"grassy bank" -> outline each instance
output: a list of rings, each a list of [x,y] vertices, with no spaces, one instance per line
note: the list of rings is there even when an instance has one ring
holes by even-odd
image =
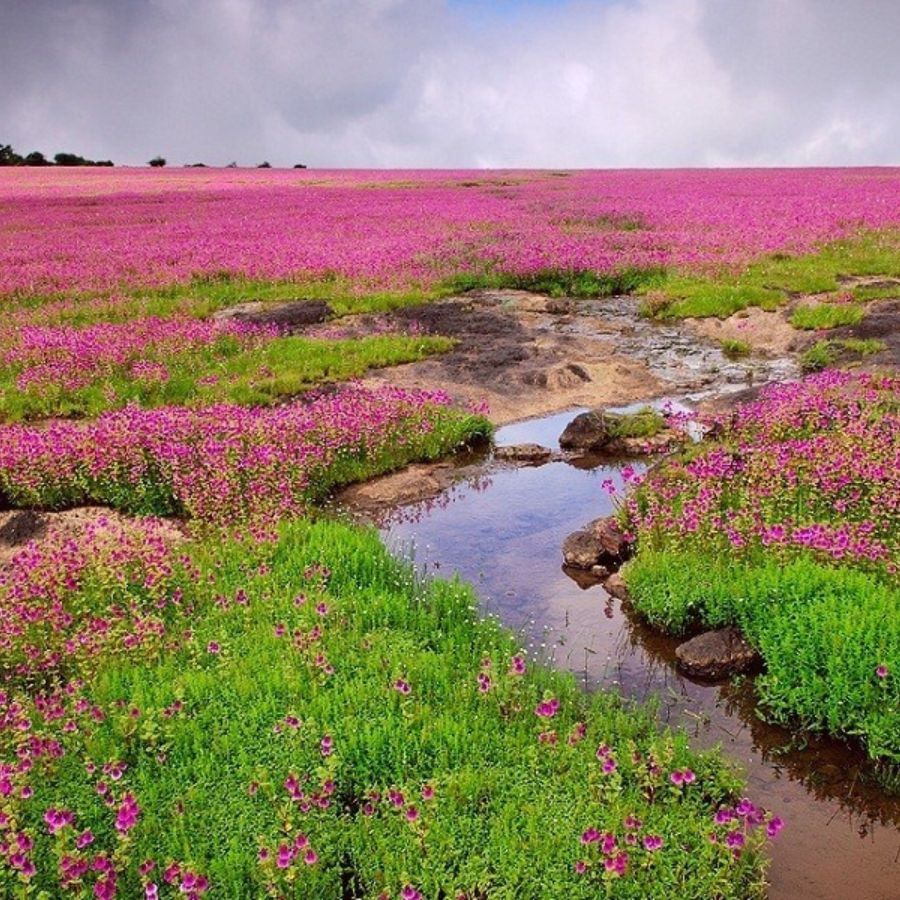
[[[11,684],[3,700],[6,716],[0,738],[4,760],[33,757],[36,765],[7,776],[16,785],[2,809],[26,850],[0,859],[0,880],[6,896],[87,889],[98,881],[131,898],[155,883],[161,896],[294,897],[466,897],[749,897],[761,894],[763,860],[758,845],[780,826],[748,804],[734,808],[736,782],[715,754],[690,752],[684,737],[658,731],[647,714],[627,710],[610,694],[587,698],[569,676],[531,665],[508,632],[476,615],[472,592],[454,583],[420,584],[382,548],[376,534],[331,523],[299,522],[284,528],[278,544],[209,545],[195,549],[163,579],[178,599],[158,615],[163,624],[142,642],[105,647],[86,660],[63,658],[69,686],[39,693]],[[99,563],[69,580],[63,602],[85,617],[108,614],[110,578]],[[118,604],[152,607],[139,577],[118,586]]]
[[[845,294],[857,304],[897,294],[897,288],[861,284],[848,289],[842,285],[841,278],[849,276],[900,277],[900,231],[866,232],[856,237],[827,244],[817,252],[795,256],[776,254],[754,262],[739,270],[725,270],[709,273],[669,272],[643,289],[646,313],[659,318],[717,317],[724,318],[749,307],[775,309],[783,305],[795,294]],[[803,313],[804,318],[796,323],[798,327],[828,327],[828,312]],[[859,307],[850,305],[851,315],[860,316]]]
[[[491,425],[482,417],[454,408],[446,394],[385,388],[371,391],[352,385],[272,408],[225,405],[190,408],[170,406],[147,410],[131,407],[85,423],[58,421],[36,426],[12,425],[0,427],[0,491],[9,505],[57,509],[87,504],[100,504],[138,514],[184,516],[212,526],[257,520],[273,521],[300,513],[338,485],[368,478],[413,462],[441,457],[467,442],[487,438]]]
[[[712,628],[736,624],[765,659],[765,671],[755,683],[767,717],[787,726],[799,721],[811,729],[862,740],[871,756],[900,764],[900,692],[897,675],[900,671],[900,590],[867,573],[824,565],[802,556],[785,563],[774,558],[742,563],[716,553],[651,551],[640,554],[626,569],[628,585],[640,613],[657,626],[678,634],[698,624]]]
[[[831,372],[791,385],[775,386],[719,421],[720,436],[655,469],[627,502],[625,514],[637,539],[638,554],[624,571],[636,608],[656,625],[679,634],[695,627],[739,626],[765,659],[766,673],[758,682],[766,711],[780,722],[799,720],[810,727],[862,740],[871,755],[900,763],[900,592],[896,583],[900,557],[896,461],[900,437],[896,378]]]
[[[260,338],[247,347],[236,335],[213,337],[208,344],[174,352],[169,348],[150,345],[119,353],[107,361],[82,352],[48,353],[26,365],[16,360],[0,366],[0,421],[10,422],[54,417],[95,416],[131,403],[146,408],[170,405],[205,405],[225,402],[246,405],[268,405],[330,382],[343,381],[363,376],[369,369],[416,361],[447,350],[454,344],[449,338],[423,335],[385,334],[350,340],[319,340],[293,336]]]

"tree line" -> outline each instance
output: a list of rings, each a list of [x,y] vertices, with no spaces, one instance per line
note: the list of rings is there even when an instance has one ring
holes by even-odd
[[[10,144],[0,144],[0,166],[101,166],[110,167],[115,164],[110,160],[91,160],[77,154],[66,152],[56,153],[51,161],[41,151],[33,151],[25,155],[18,154]]]
[[[41,151],[33,151],[23,156],[15,151],[10,144],[0,144],[0,166],[96,166],[111,167],[115,164],[110,160],[92,160],[73,153],[64,152],[56,153],[51,161]],[[148,165],[155,168],[160,168],[167,165],[167,160],[159,155],[149,160]],[[298,163],[292,167],[299,170],[307,168],[306,164]],[[256,168],[271,168],[270,162],[265,161]],[[206,167],[205,163],[193,163],[185,167]],[[236,168],[238,164],[232,161],[226,168]]]

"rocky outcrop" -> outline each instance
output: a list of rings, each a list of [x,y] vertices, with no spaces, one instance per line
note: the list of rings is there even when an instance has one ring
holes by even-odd
[[[760,663],[760,657],[757,651],[747,643],[740,631],[731,627],[703,633],[679,645],[676,650],[677,666],[687,674],[701,678],[716,680],[730,677],[734,675],[749,671]]]
[[[261,325],[274,325],[288,331],[323,322],[332,317],[333,312],[327,301],[315,299],[299,299],[287,301],[271,302],[251,301],[219,311],[213,315],[214,319],[222,321],[230,320]]]
[[[603,551],[600,562],[611,568],[617,568],[631,556],[632,547],[614,515],[597,519],[590,523],[588,528],[598,541]]]
[[[552,391],[566,390],[578,387],[592,380],[589,372],[580,364],[570,362],[538,371],[530,372],[523,376],[523,381],[527,384],[543,388]]]

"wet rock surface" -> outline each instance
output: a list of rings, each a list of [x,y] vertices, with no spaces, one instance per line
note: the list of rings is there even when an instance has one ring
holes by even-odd
[[[598,568],[603,568],[598,577],[604,577],[611,571],[619,567],[630,555],[631,547],[613,516],[594,520],[584,529],[570,534],[563,543],[563,551],[564,563],[567,567],[592,571]]]
[[[295,300],[273,302],[251,301],[214,313],[213,318],[220,321],[235,321],[259,325],[275,325],[289,332],[323,322],[332,317],[333,312],[327,301],[315,299],[299,299]]]
[[[604,552],[604,548],[600,541],[591,531],[581,530],[571,534],[564,540],[563,549],[564,564],[569,567],[577,569],[588,570],[599,564]]]
[[[612,596],[624,602],[630,602],[631,598],[624,579],[622,575],[618,572],[610,575],[603,583],[604,589]]]
[[[615,517],[610,516],[597,519],[590,523],[589,530],[599,543],[603,551],[602,562],[611,567],[617,568],[631,556],[632,547],[618,523]]]
[[[553,450],[536,443],[524,443],[508,446],[498,447],[494,452],[494,458],[501,461],[514,462],[536,465],[548,462],[553,456]]]
[[[736,629],[730,627],[703,633],[679,645],[675,651],[678,667],[685,673],[695,677],[711,680],[719,680],[750,671],[760,664],[761,659],[757,651],[748,644],[742,634]]]
[[[798,376],[797,362],[782,358],[727,359],[717,339],[700,335],[680,323],[661,323],[641,317],[639,299],[627,295],[592,300],[549,297],[520,290],[480,290],[434,302],[395,310],[383,318],[400,332],[415,327],[428,334],[437,334],[455,338],[456,346],[445,354],[369,375],[363,382],[372,387],[387,384],[410,388],[441,386],[460,402],[487,403],[492,420],[498,424],[575,407],[599,408],[677,392],[693,402],[756,384]]]

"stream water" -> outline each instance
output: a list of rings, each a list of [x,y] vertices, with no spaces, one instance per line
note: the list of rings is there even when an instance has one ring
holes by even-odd
[[[763,722],[757,715],[752,683],[711,685],[696,682],[679,674],[673,666],[676,641],[647,628],[598,585],[583,589],[561,570],[561,547],[565,536],[593,519],[612,512],[612,500],[600,486],[606,478],[622,487],[621,466],[584,461],[577,465],[559,460],[534,468],[503,467],[485,456],[474,477],[465,478],[436,499],[386,511],[377,522],[389,547],[413,561],[425,575],[459,575],[475,587],[485,612],[496,614],[544,659],[577,675],[588,689],[612,688],[638,701],[658,698],[661,720],[689,731],[697,747],[718,745],[744,768],[750,798],[780,813],[788,825],[771,846],[770,897],[851,900],[896,900],[900,895],[900,798],[886,796],[871,779],[863,754],[833,740],[804,738]],[[557,437],[574,412],[504,426],[496,435],[498,445],[534,442],[557,448]]]

